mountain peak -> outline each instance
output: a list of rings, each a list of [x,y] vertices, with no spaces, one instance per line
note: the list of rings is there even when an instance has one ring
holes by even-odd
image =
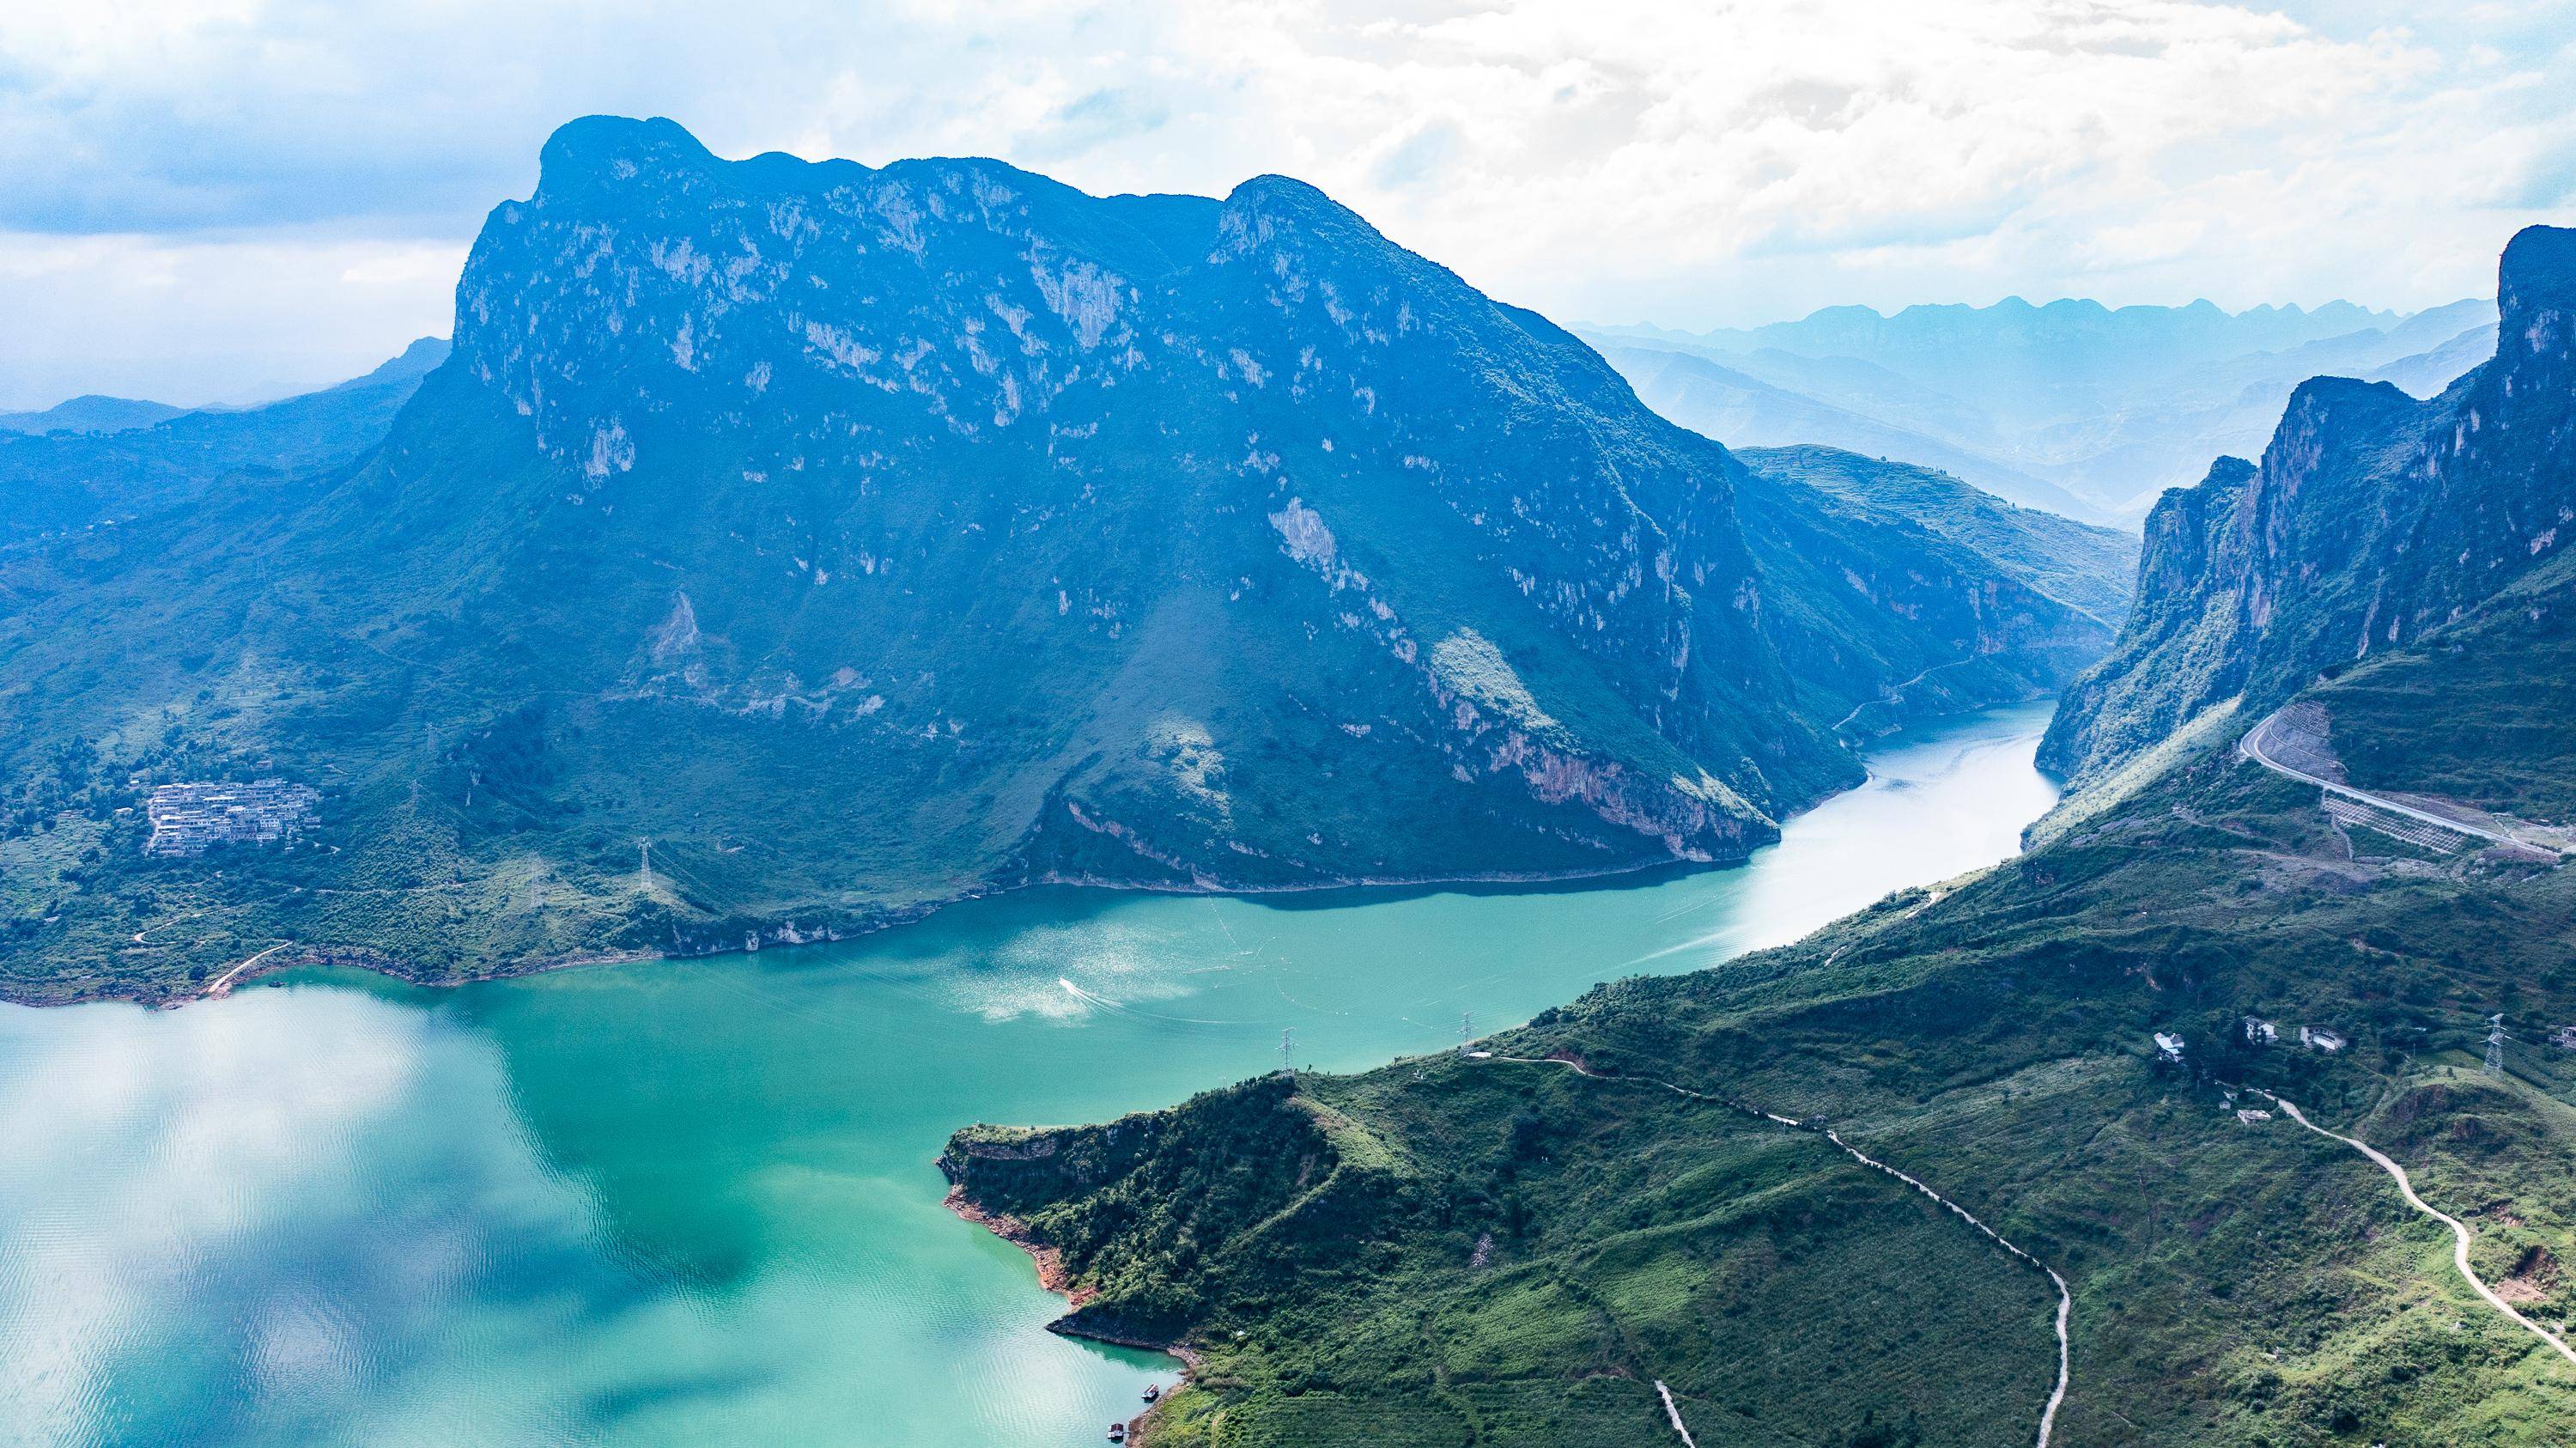
[[[1384,244],[1383,235],[1358,214],[1309,183],[1280,174],[1262,174],[1238,184],[1226,196],[1219,225],[1221,234],[1239,249],[1260,245],[1276,236],[1301,234],[1337,249],[1356,241]]]
[[[2500,260],[2498,304],[2503,314],[2507,333],[2520,330],[2539,320],[2538,314],[2576,309],[2576,229],[2533,225],[2516,234],[2508,244]]]
[[[1286,206],[1319,207],[1341,215],[1355,215],[1316,186],[1297,178],[1278,173],[1263,173],[1244,180],[1230,191],[1226,199],[1231,204],[1269,204]]]
[[[413,384],[446,361],[451,349],[448,339],[434,336],[424,336],[413,341],[398,355],[365,374],[336,385],[331,391],[370,387],[387,384]]]
[[[2568,367],[2576,346],[2576,232],[2535,226],[2514,237],[2500,261],[2502,324],[2499,353],[2437,398],[2420,402],[2388,383],[2318,376],[2294,391],[2255,472],[2236,464],[2195,491],[2168,493],[2149,521],[2138,606],[2115,653],[2068,692],[2041,751],[2044,766],[2099,778],[2228,696],[2241,694],[2248,717],[2287,699],[2325,670],[2401,647],[2453,622],[2501,588],[2560,555],[2560,521],[2576,513],[2563,456],[2571,425]]]
[[[716,159],[686,128],[669,119],[596,115],[579,118],[556,128],[540,152],[539,198],[588,190],[630,179],[642,171],[692,170],[713,164]]]

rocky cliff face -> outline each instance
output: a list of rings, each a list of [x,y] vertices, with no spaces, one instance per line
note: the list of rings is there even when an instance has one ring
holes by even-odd
[[[461,277],[453,358],[424,384],[367,468],[168,565],[149,599],[258,596],[237,644],[60,695],[32,683],[35,716],[105,718],[255,671],[263,702],[225,742],[345,777],[344,844],[395,876],[545,877],[472,921],[479,956],[513,959],[598,947],[705,949],[826,929],[978,890],[1045,878],[1204,888],[1607,870],[1667,859],[1735,859],[1771,836],[1776,818],[1859,776],[1833,725],[1904,679],[1975,660],[1957,704],[2026,693],[2068,673],[2069,611],[1975,550],[1898,516],[1748,473],[1719,445],[1654,417],[1595,353],[1539,316],[1492,301],[1301,183],[1265,176],[1223,197],[1091,197],[992,161],[718,161],[670,122],[587,119],[551,139],[534,196],[495,209]],[[63,628],[99,598],[62,598]]]
[[[2166,494],[2148,525],[2136,610],[2116,649],[2070,692],[2043,748],[2042,763],[2081,779],[2115,768],[2206,707],[2237,694],[2266,709],[2324,673],[2405,644],[2464,613],[2576,538],[2576,469],[2568,462],[2576,443],[2576,232],[2536,226],[2516,235],[2502,257],[2498,303],[2503,315],[2496,357],[2431,401],[2419,402],[2387,384],[2320,377],[2297,390],[2259,466],[2222,459],[2203,488]]]
[[[656,689],[731,710],[792,707],[808,722],[920,735],[953,753],[989,748],[993,714],[1045,702],[1020,724],[1062,741],[1063,805],[1018,822],[1043,836],[1071,826],[1130,846],[1127,864],[1202,880],[1436,870],[1430,859],[1359,858],[1292,818],[1259,825],[1277,780],[1317,772],[1246,759],[1248,718],[1317,713],[1333,745],[1434,794],[1495,795],[1596,854],[1733,855],[1765,835],[1764,812],[1804,801],[1846,767],[1789,709],[1724,453],[1652,425],[1586,349],[1392,245],[1310,187],[1265,177],[1224,198],[1091,198],[991,162],[908,162],[881,171],[768,157],[728,165],[669,124],[592,121],[555,137],[534,199],[497,210],[460,286],[457,388],[508,411],[562,484],[531,504],[561,546],[598,556],[649,548],[694,617],[687,665],[657,632],[642,672]],[[1469,651],[1500,692],[1463,696],[1437,659]],[[1330,701],[1261,697],[1337,674],[1351,685]],[[1205,815],[1206,839],[1173,839],[1172,812]],[[966,639],[945,625],[980,610],[1008,614]],[[1098,695],[1139,670],[1159,687]]]

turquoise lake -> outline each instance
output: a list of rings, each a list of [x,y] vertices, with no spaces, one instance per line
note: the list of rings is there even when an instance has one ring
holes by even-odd
[[[2031,763],[2046,706],[1995,711],[1885,740],[1868,784],[1801,816],[1749,865],[1561,887],[1208,898],[1044,889],[974,902],[857,942],[718,959],[583,970],[432,992],[352,973],[305,973],[188,1009],[0,1007],[0,1441],[78,1444],[651,1444],[1090,1445],[1174,1364],[1048,1335],[1061,1303],[1039,1289],[1026,1256],[946,1212],[932,1158],[951,1129],[969,1122],[1072,1123],[1169,1103],[1276,1065],[1285,1028],[1301,1066],[1351,1070],[1455,1044],[1463,1014],[1494,1030],[1625,974],[1682,972],[1797,936],[1887,893],[2001,860],[2056,794]]]

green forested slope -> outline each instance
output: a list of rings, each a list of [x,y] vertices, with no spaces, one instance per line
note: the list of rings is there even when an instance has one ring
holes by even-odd
[[[1993,559],[2019,579],[2116,630],[2129,609],[2138,562],[2137,537],[2035,508],[2015,505],[1939,470],[1833,448],[1802,446],[1736,449],[1736,455],[1759,474],[1805,485],[1868,511],[1896,513],[1943,537],[1962,543]]]

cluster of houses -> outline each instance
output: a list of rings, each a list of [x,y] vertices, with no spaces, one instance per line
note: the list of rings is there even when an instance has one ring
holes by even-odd
[[[277,777],[248,782],[190,782],[163,784],[154,789],[145,806],[151,832],[142,849],[149,855],[194,856],[213,846],[227,844],[288,845],[313,818],[321,796],[314,788]]]
[[[2348,1042],[2343,1035],[2331,1030],[2301,1025],[2297,1030],[2297,1043],[2304,1047],[2326,1053],[2340,1052]],[[2248,1044],[2261,1045],[2278,1044],[2280,1031],[2273,1023],[2248,1015],[2242,1022]]]
[[[2349,1040],[2342,1032],[2304,1025],[2297,1028],[2295,1039],[2298,1046],[2330,1055],[2345,1050]],[[2242,1018],[2243,1037],[2250,1046],[2276,1046],[2281,1040],[2281,1030],[2272,1022],[2248,1015]],[[2167,1031],[2154,1031],[2152,1036],[2157,1059],[2178,1064],[2184,1059],[2187,1042],[2182,1035]],[[2576,1051],[2576,1025],[2561,1025],[2548,1037],[2549,1045],[2562,1050]]]
[[[2296,1041],[2302,1047],[2328,1054],[2339,1052],[2348,1044],[2347,1038],[2338,1031],[2301,1025],[2297,1030]],[[2279,1044],[2280,1029],[2271,1022],[2247,1015],[2241,1023],[2245,1039],[2251,1045],[2264,1046]],[[2177,1063],[2183,1061],[2187,1042],[2182,1035],[2165,1031],[2155,1031],[2153,1039],[2158,1059]]]

